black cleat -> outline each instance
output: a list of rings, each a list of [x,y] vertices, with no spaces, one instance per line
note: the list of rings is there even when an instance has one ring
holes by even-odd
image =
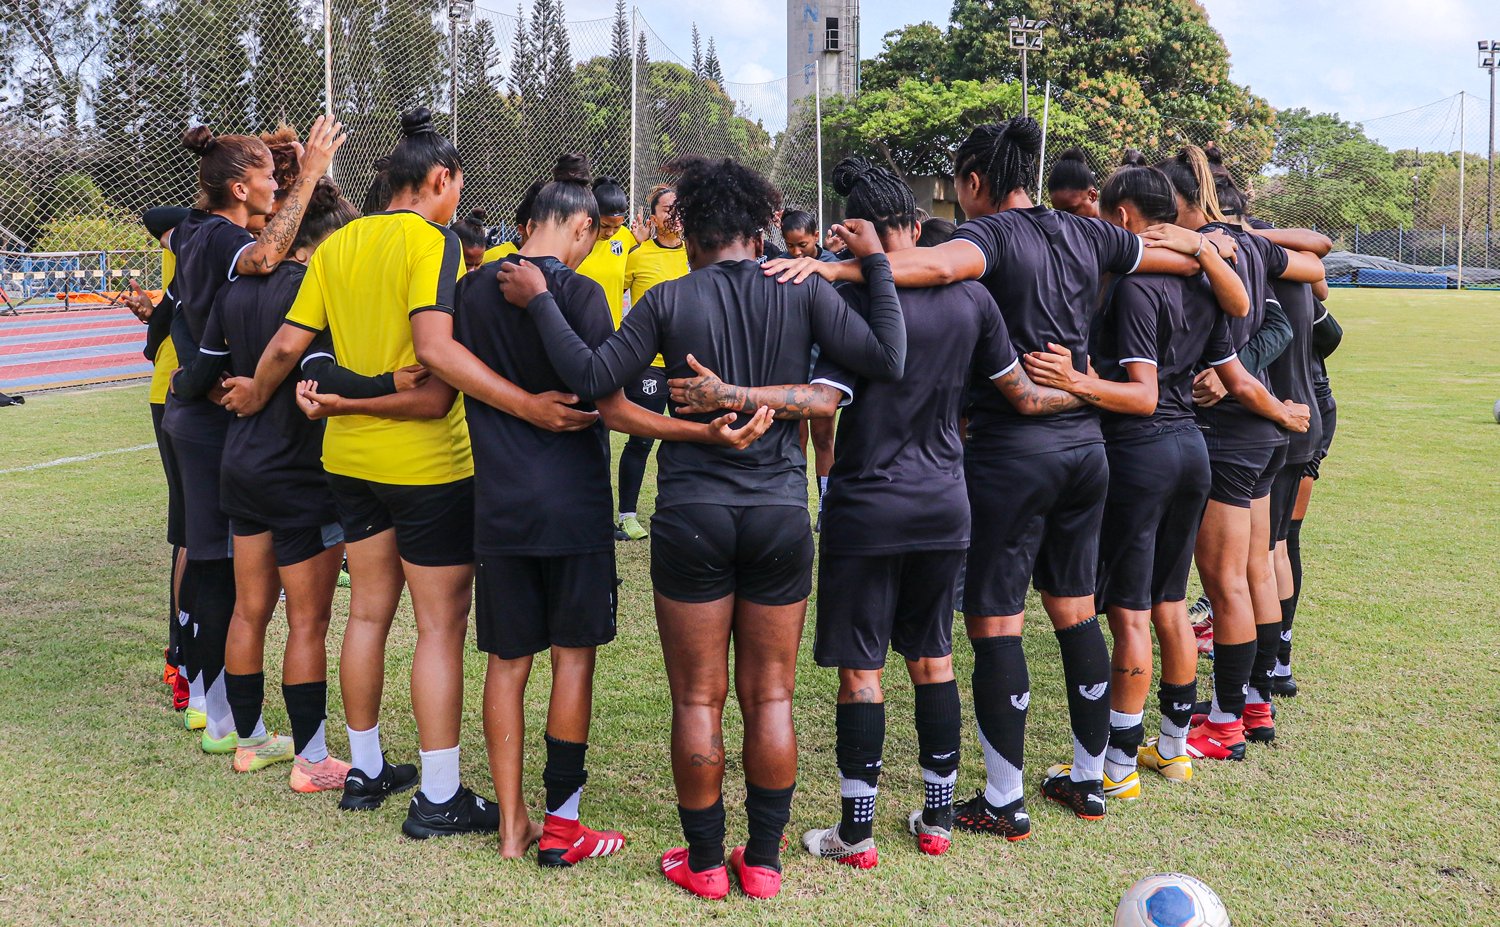
[[[351,769],[346,777],[342,797],[338,806],[343,810],[373,810],[379,808],[389,796],[412,788],[418,781],[418,772],[415,764],[393,764],[386,761],[378,775],[373,776],[359,769]]]
[[[456,794],[446,802],[440,804],[429,801],[419,790],[411,799],[407,816],[402,825],[402,831],[406,836],[417,839],[472,833],[496,833],[499,827],[499,809],[493,802],[478,796],[465,787],[460,787]]]
[[[1274,676],[1271,684],[1272,696],[1289,697],[1295,697],[1298,693],[1298,685],[1294,678],[1291,674]]]
[[[1024,798],[1018,799],[1002,807],[997,808],[989,804],[980,790],[971,800],[954,805],[953,827],[959,830],[974,833],[1000,835],[1012,843],[1029,837],[1031,830],[1030,818],[1025,808]]]
[[[1069,766],[1053,766],[1044,778],[1042,788],[1045,797],[1068,808],[1078,817],[1087,820],[1098,820],[1103,818],[1106,812],[1106,803],[1102,780],[1077,782],[1071,779]]]

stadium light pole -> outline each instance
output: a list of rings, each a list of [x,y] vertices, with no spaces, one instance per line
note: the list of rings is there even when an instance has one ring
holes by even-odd
[[[1494,218],[1494,165],[1496,146],[1495,138],[1496,82],[1497,60],[1500,60],[1500,40],[1478,41],[1479,68],[1488,71],[1490,83],[1489,96],[1489,124],[1488,147],[1486,154],[1487,167],[1486,240],[1486,268],[1493,269],[1492,243]]]
[[[474,0],[449,0],[448,13],[450,32],[450,118],[451,126],[450,139],[454,145],[458,145],[459,119],[458,111],[459,83],[458,41],[460,28],[469,21],[474,9]]]
[[[1034,20],[1012,15],[1008,20],[1010,47],[1019,51],[1021,59],[1021,79],[1023,95],[1023,116],[1029,116],[1028,62],[1027,55],[1030,50],[1041,50],[1043,46],[1043,29],[1050,23],[1045,20]]]

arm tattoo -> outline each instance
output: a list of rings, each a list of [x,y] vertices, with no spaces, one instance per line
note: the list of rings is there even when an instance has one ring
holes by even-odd
[[[711,739],[709,753],[693,753],[690,760],[692,766],[697,767],[711,766],[715,767],[724,765],[724,745],[722,733],[714,735]]]
[[[1037,415],[1049,415],[1084,407],[1084,400],[1069,393],[1035,384],[1018,364],[1013,370],[995,381],[1012,405],[1022,414]]]
[[[270,251],[258,247],[245,256],[255,270],[264,273],[274,269],[291,249],[303,218],[304,206],[296,196],[310,183],[304,178],[298,180],[279,209],[259,237],[259,245],[269,246]]]

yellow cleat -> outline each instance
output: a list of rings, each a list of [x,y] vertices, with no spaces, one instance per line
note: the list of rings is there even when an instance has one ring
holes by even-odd
[[[222,738],[216,740],[211,738],[205,728],[201,736],[201,748],[204,753],[213,754],[227,754],[235,752],[237,748],[238,740],[236,732],[232,730]]]
[[[1118,782],[1111,779],[1107,773],[1104,774],[1103,781],[1104,793],[1108,799],[1129,801],[1138,800],[1141,796],[1140,778],[1137,771],[1132,770],[1124,779]]]
[[[1189,782],[1193,776],[1193,769],[1191,759],[1188,755],[1173,757],[1164,757],[1158,752],[1158,738],[1151,738],[1138,750],[1138,761],[1140,765],[1156,771],[1168,780],[1178,782]]]
[[[191,731],[202,730],[206,728],[206,713],[192,708],[188,708],[184,711],[183,718],[183,722],[186,730]]]
[[[290,736],[272,734],[260,739],[249,738],[237,740],[232,766],[234,771],[243,773],[257,771],[278,762],[291,762],[295,754],[294,742]]]

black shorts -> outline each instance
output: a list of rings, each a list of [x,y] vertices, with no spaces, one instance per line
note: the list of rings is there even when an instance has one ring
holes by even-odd
[[[181,482],[184,504],[184,525],[187,556],[189,560],[217,560],[233,558],[233,551],[228,517],[220,508],[220,474],[223,448],[221,444],[197,442],[173,436],[171,444]]]
[[[1103,444],[1090,445],[1018,458],[967,458],[964,466],[972,514],[971,546],[966,566],[964,612],[972,616],[1014,615],[1023,612],[1028,586],[1058,597],[1095,596],[1100,529],[1108,486],[1108,464]]]
[[[1320,444],[1313,458],[1305,467],[1305,475],[1309,476],[1316,480],[1320,475],[1320,469],[1321,463],[1328,455],[1337,425],[1337,405],[1330,393],[1325,400],[1320,397],[1319,408],[1322,419],[1322,430]]]
[[[328,525],[277,528],[251,519],[231,517],[231,529],[234,537],[248,537],[271,533],[274,553],[278,567],[290,567],[315,557],[327,550],[343,543],[344,537],[342,526],[336,522]]]
[[[327,475],[346,542],[355,543],[394,527],[398,552],[403,560],[418,566],[449,566],[473,563],[474,501],[472,477],[448,483],[428,485],[400,485],[380,483],[336,474]]]
[[[825,550],[819,555],[818,598],[814,651],[815,660],[819,666],[866,670],[884,668],[888,648],[909,660],[949,656],[952,652],[953,602],[958,573],[966,555],[964,550],[945,550],[869,555],[831,553]]]
[[[154,433],[166,479],[168,494],[166,540],[175,547],[186,547],[185,508],[181,480],[170,434],[161,427],[166,405],[153,403],[151,409]]]
[[[1211,476],[1207,450],[1201,433],[1195,430],[1170,432],[1132,441],[1108,443],[1109,489],[1101,534],[1100,592],[1098,602],[1100,610],[1112,606],[1142,612],[1159,603],[1182,601],[1185,597],[1196,537],[1210,490]]]
[[[1209,496],[1210,500],[1241,508],[1249,508],[1253,500],[1263,498],[1270,494],[1272,483],[1284,465],[1286,454],[1286,444],[1276,446],[1222,451],[1210,450],[1212,482]]]
[[[666,372],[662,367],[649,366],[639,376],[627,382],[623,389],[627,399],[637,405],[659,414],[664,414],[667,408],[669,396]]]
[[[1270,545],[1273,550],[1277,543],[1287,539],[1302,479],[1306,473],[1306,463],[1285,465],[1274,479],[1271,495],[1271,529]]]
[[[614,552],[610,551],[554,556],[478,555],[475,573],[476,642],[479,650],[508,660],[532,655],[552,647],[595,647],[611,642],[616,636],[617,586]]]
[[[708,602],[733,595],[759,605],[776,606],[792,604],[809,598],[812,582],[813,545],[809,515],[806,508],[785,505],[731,506],[708,504],[687,504],[658,509],[651,520],[651,574],[655,591],[669,599],[690,603]]]

